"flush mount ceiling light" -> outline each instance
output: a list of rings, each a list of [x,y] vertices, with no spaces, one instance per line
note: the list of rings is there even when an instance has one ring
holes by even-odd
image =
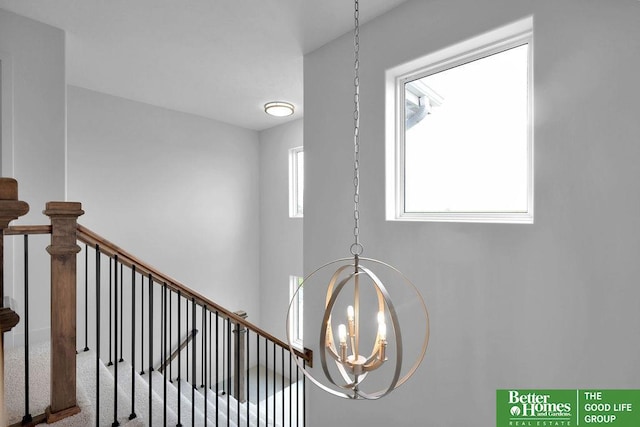
[[[312,348],[319,353],[321,372],[314,372],[296,357],[296,362],[306,377],[323,390],[339,397],[351,399],[380,399],[404,383],[413,375],[424,358],[429,338],[429,324],[426,306],[417,288],[396,268],[378,260],[361,257],[364,249],[360,241],[360,155],[359,11],[358,0],[355,0],[354,28],[354,103],[353,162],[354,242],[350,247],[351,257],[339,259],[328,263],[317,269],[304,279],[293,296],[287,316],[287,325],[291,326],[292,307],[300,292],[305,288],[304,329],[305,346],[308,336],[312,337]],[[310,299],[316,282],[326,290],[325,298]],[[287,337],[292,353],[291,327],[287,327]]]
[[[292,115],[294,112],[294,108],[293,104],[287,102],[281,101],[275,101],[273,102],[269,102],[264,105],[264,109],[267,114],[278,117],[283,117]]]

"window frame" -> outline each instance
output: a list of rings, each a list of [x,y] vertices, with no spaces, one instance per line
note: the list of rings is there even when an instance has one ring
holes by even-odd
[[[294,348],[301,350],[304,350],[303,338],[305,338],[298,333],[303,327],[304,319],[300,312],[304,304],[303,286],[303,277],[294,275],[289,275],[289,298],[290,304],[289,311],[290,317],[288,326],[290,341]],[[295,297],[298,301],[293,301]]]
[[[298,210],[298,206],[304,204],[299,204],[298,195],[298,179],[300,178],[304,181],[304,176],[300,177],[298,161],[298,154],[300,153],[304,154],[304,146],[300,146],[289,149],[289,218],[303,218],[304,208]]]
[[[391,221],[469,222],[492,223],[533,224],[534,204],[533,95],[533,18],[529,17],[521,20],[390,69],[386,70],[386,94],[387,98],[385,115],[386,127],[385,142],[386,220]],[[527,165],[527,211],[521,212],[410,212],[405,211],[404,151],[405,147],[405,83],[504,51],[528,43],[528,86]]]

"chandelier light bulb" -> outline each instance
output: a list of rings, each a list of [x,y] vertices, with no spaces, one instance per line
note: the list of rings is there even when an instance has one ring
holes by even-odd
[[[341,344],[345,343],[346,345],[346,340],[347,336],[346,327],[344,324],[340,324],[338,328],[338,331],[339,341]]]
[[[385,324],[385,316],[384,311],[379,311],[377,315],[377,318],[378,324]]]
[[[354,310],[353,306],[349,305],[347,308],[347,316],[348,320],[349,336],[354,338],[356,334],[355,329],[355,317]]]
[[[387,328],[385,323],[379,323],[378,328],[378,336],[381,341],[386,341]]]

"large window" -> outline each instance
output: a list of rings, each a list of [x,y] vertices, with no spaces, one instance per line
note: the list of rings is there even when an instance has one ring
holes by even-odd
[[[396,68],[387,72],[387,89],[392,83],[393,111],[386,111],[394,131],[387,135],[387,219],[398,220],[526,223],[533,223],[532,65],[532,20],[527,19]]]
[[[289,216],[292,218],[302,218],[303,216],[304,175],[304,156],[303,147],[297,147],[289,150]]]
[[[289,336],[293,345],[299,349],[303,349],[303,322],[304,312],[303,308],[304,294],[304,289],[302,285],[303,278],[298,276],[290,276],[289,285],[290,305],[291,303],[289,314]]]

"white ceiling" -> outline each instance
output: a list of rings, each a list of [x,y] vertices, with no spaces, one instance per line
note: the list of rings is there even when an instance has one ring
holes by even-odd
[[[176,110],[203,116],[254,130],[261,130],[303,116],[303,55],[351,30],[353,23],[353,3],[349,0],[7,0],[0,0],[0,7],[65,30],[67,51],[67,80],[68,84]],[[365,0],[360,3],[360,23],[373,19],[406,0]],[[284,99],[295,104],[296,114],[288,119],[268,117],[263,110],[264,102]]]

